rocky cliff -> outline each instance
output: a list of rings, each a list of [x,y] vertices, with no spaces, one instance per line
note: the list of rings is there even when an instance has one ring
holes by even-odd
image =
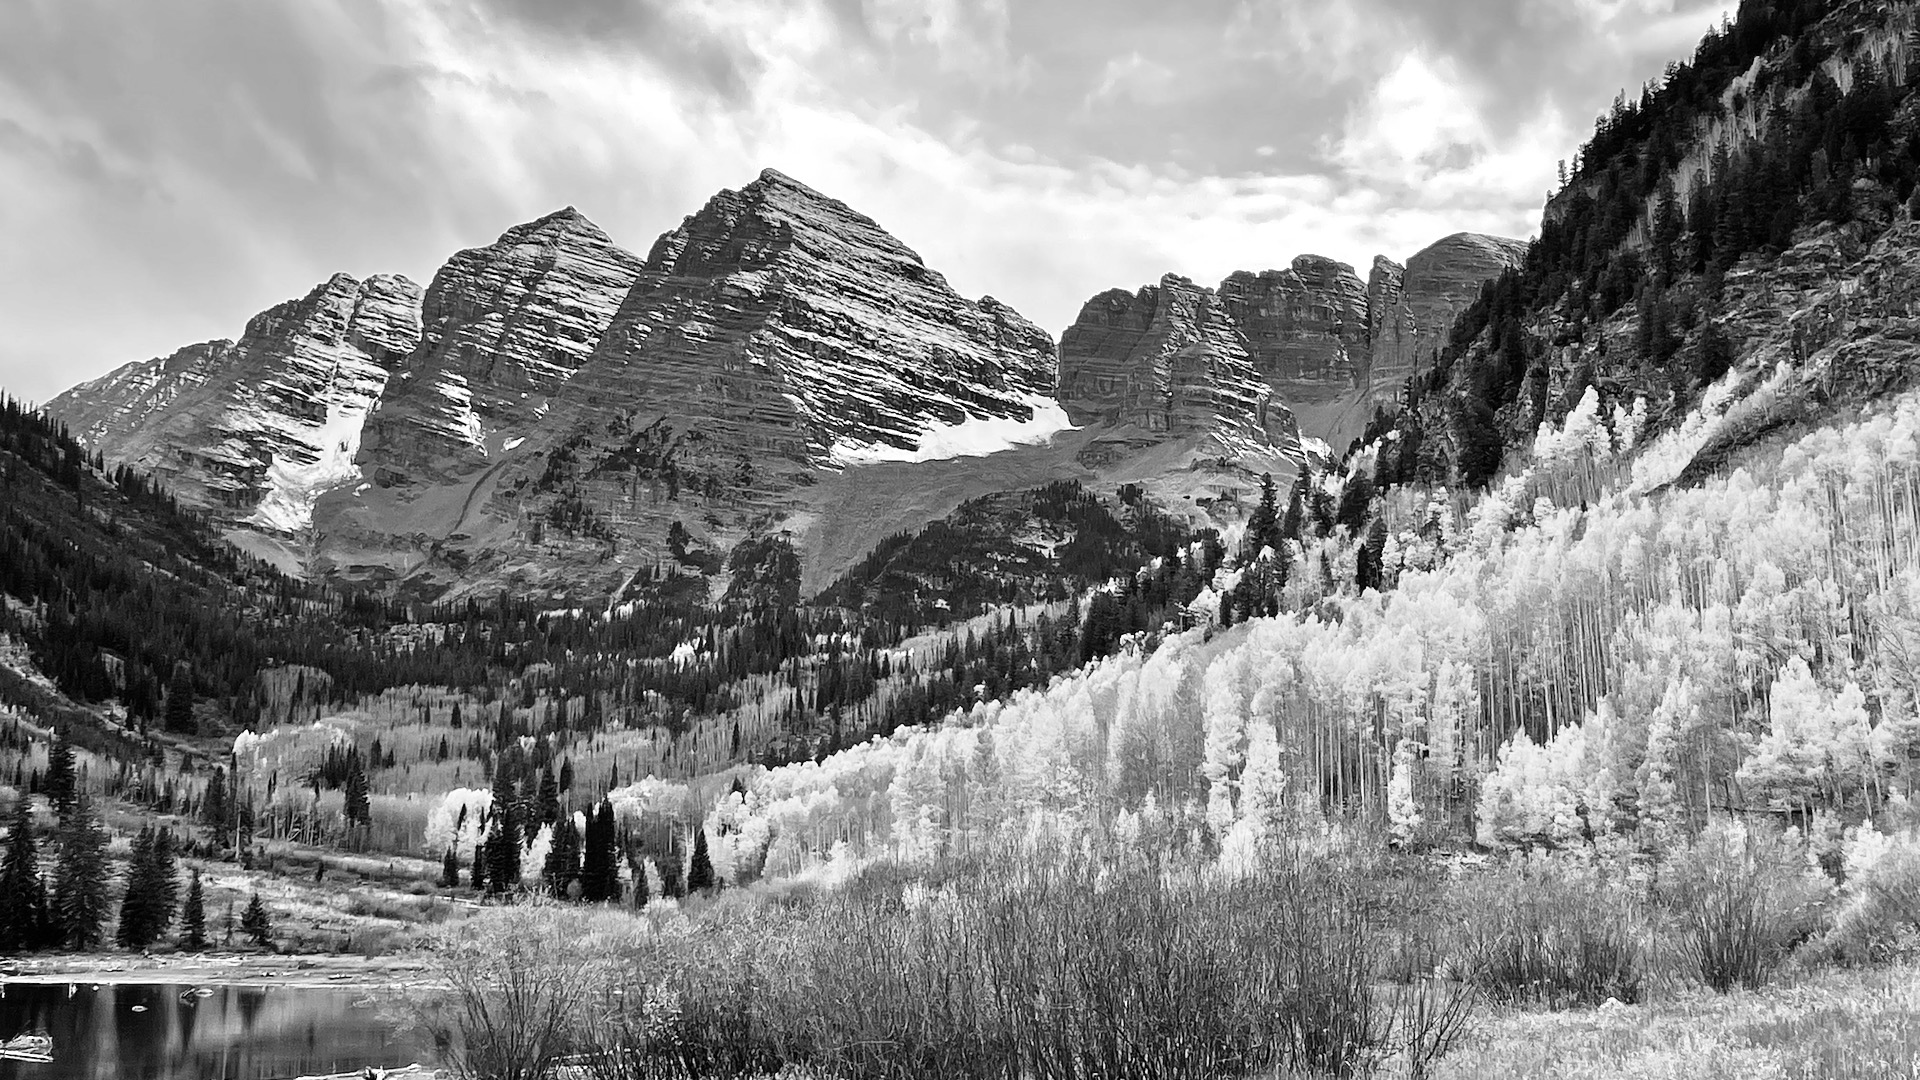
[[[504,586],[559,594],[603,596],[670,554],[670,529],[698,549],[722,550],[747,534],[775,527],[798,508],[802,490],[845,463],[938,455],[932,444],[987,430],[988,442],[1018,428],[1042,434],[1050,422],[1054,361],[1050,336],[997,301],[962,299],[911,250],[867,217],[772,169],[738,191],[723,191],[654,244],[645,261],[623,253],[571,210],[513,230],[493,248],[458,256],[427,291],[425,335],[372,417],[361,456],[369,484],[335,493],[321,505],[331,530],[322,552],[336,572],[358,579],[404,579],[426,591],[486,592]]]
[[[1061,339],[1060,401],[1075,424],[1107,429],[1082,455],[1104,462],[1141,446],[1199,435],[1213,441],[1227,454],[1249,446],[1291,452],[1298,444],[1293,418],[1256,365],[1252,344],[1220,295],[1177,275],[1166,275],[1157,286],[1147,286],[1132,294],[1116,289],[1092,298]]]
[[[402,362],[367,423],[359,460],[370,481],[382,487],[447,481],[493,463],[505,444],[542,420],[554,393],[573,378],[594,348],[639,271],[640,261],[572,207],[511,229],[492,245],[458,252],[435,275],[422,300],[420,343]]]
[[[133,364],[55,397],[47,409],[114,465],[125,464],[162,476],[187,503],[219,508],[229,519],[279,533],[307,528],[316,494],[359,474],[354,464],[364,418],[387,384],[389,375],[419,340],[419,287],[404,277],[379,275],[360,281],[342,273],[321,284],[303,298],[280,304],[253,318],[238,342],[222,340],[190,346],[164,358]]]
[[[1221,416],[1231,425],[1252,414],[1236,403],[1261,397],[1265,416],[1286,415],[1287,436],[1320,439],[1338,450],[1362,430],[1377,400],[1393,400],[1402,384],[1444,339],[1454,317],[1477,296],[1482,284],[1525,256],[1525,242],[1463,233],[1447,237],[1411,257],[1406,266],[1378,257],[1365,284],[1347,264],[1310,254],[1296,258],[1287,269],[1232,273],[1214,290],[1199,289],[1174,276],[1134,296],[1118,290],[1095,296],[1061,339],[1061,403],[1078,422],[1124,423],[1164,441],[1188,430],[1163,414],[1169,389],[1164,342],[1146,331],[1157,317],[1184,327],[1172,339],[1209,340],[1210,355],[1231,356],[1249,365],[1264,395],[1237,382],[1241,369],[1232,362],[1220,371]],[[1180,282],[1185,301],[1172,305],[1162,296],[1170,282]],[[1257,419],[1252,426],[1279,430]]]
[[[1521,264],[1527,250],[1525,241],[1460,232],[1440,240],[1410,257],[1404,267],[1384,257],[1376,257],[1367,288],[1370,377],[1375,390],[1398,386],[1444,344],[1455,317],[1477,297],[1483,285],[1507,269]]]

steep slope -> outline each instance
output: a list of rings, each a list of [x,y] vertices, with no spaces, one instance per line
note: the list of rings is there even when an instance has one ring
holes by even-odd
[[[1132,450],[1205,430],[1233,440],[1268,442],[1293,454],[1302,436],[1341,450],[1364,429],[1377,402],[1393,403],[1405,378],[1442,343],[1454,317],[1476,299],[1483,284],[1519,262],[1526,252],[1521,241],[1463,233],[1442,239],[1400,264],[1378,257],[1365,284],[1347,264],[1313,255],[1299,256],[1287,269],[1232,273],[1213,291],[1173,275],[1133,296],[1117,289],[1091,299],[1061,341],[1061,402],[1076,421],[1122,426],[1132,431],[1095,444]],[[1177,386],[1169,362],[1174,355],[1209,359]]]
[[[1916,17],[1909,5],[1748,0],[1735,23],[1709,34],[1692,58],[1635,101],[1622,98],[1600,121],[1565,188],[1551,199],[1525,263],[1486,292],[1458,321],[1438,366],[1411,381],[1389,477],[1485,484],[1543,423],[1565,416],[1592,387],[1608,407],[1644,398],[1655,431],[1677,422],[1744,357],[1806,366],[1839,325],[1907,312],[1911,300],[1892,284],[1914,241],[1903,233],[1920,170],[1920,99],[1913,94]],[[1828,395],[1855,380],[1844,363],[1831,375],[1796,374],[1793,411],[1810,414],[1865,397]],[[1760,384],[1767,373],[1755,368],[1731,390],[1736,399]],[[1900,365],[1885,355],[1873,361],[1882,372]],[[1886,338],[1898,343],[1906,331],[1895,326]]]
[[[303,298],[278,305],[252,319],[238,342],[216,341],[187,347],[168,357],[129,366],[54,398],[47,409],[112,464],[158,475],[191,505],[219,508],[225,520],[275,532],[296,532],[308,526],[318,493],[358,476],[353,464],[365,416],[383,390],[394,367],[419,340],[419,288],[405,277],[378,275],[361,282],[342,273],[321,284]]]
[[[1255,366],[1249,342],[1220,296],[1181,277],[1167,274],[1157,286],[1146,286],[1133,295],[1117,289],[1092,298],[1061,339],[1060,401],[1074,423],[1106,429],[1082,454],[1086,462],[1110,461],[1143,446],[1198,435],[1213,440],[1226,455],[1250,446],[1292,452],[1297,448],[1297,434],[1289,412]]]
[[[437,272],[422,301],[420,344],[403,360],[367,424],[358,461],[371,482],[383,488],[436,484],[490,466],[506,441],[539,422],[557,391],[580,371],[638,273],[641,262],[571,206],[508,231],[490,246],[461,251]]]
[[[841,465],[979,449],[1040,438],[1064,424],[1045,398],[1054,381],[1053,345],[1046,334],[992,298],[969,302],[876,222],[772,169],[738,191],[725,191],[656,242],[644,264],[625,256],[579,216],[567,211],[510,233],[494,248],[457,257],[428,290],[425,337],[372,417],[360,460],[370,484],[334,494],[323,505],[323,556],[349,579],[402,581],[423,592],[490,592],[506,586],[555,595],[604,597],[667,554],[665,538],[676,522],[704,545],[722,548],[775,525],[798,508],[803,489]],[[527,287],[514,261],[539,266],[544,277]]]
[[[1455,318],[1478,298],[1483,286],[1505,270],[1522,264],[1528,247],[1523,240],[1457,232],[1410,256],[1404,267],[1384,257],[1376,257],[1368,282],[1369,367],[1368,382],[1376,392],[1390,395],[1443,345]]]

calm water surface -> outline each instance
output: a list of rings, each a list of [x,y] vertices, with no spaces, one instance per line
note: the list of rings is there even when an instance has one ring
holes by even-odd
[[[70,996],[67,986],[0,982],[0,1041],[25,1032],[40,1031],[54,1038],[53,1063],[0,1061],[0,1080],[263,1080],[350,1071],[369,1065],[390,1066],[433,1062],[432,1052],[405,1030],[382,993],[365,989],[255,986],[214,987],[212,996],[181,998],[189,986],[149,984],[93,987],[83,981]]]

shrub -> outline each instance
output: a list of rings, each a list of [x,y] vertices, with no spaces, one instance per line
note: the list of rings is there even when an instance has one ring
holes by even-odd
[[[1920,839],[1911,830],[1886,836],[1865,828],[1850,847],[1847,861],[1848,877],[1838,902],[1832,929],[1820,942],[1819,951],[1825,958],[1850,963],[1884,962],[1912,952],[1920,942]]]
[[[580,931],[579,920],[538,904],[508,907],[441,932],[432,939],[427,956],[440,988],[413,1000],[415,1018],[441,1048],[447,1064],[458,1077],[480,1080],[538,1080],[548,1075],[558,1059],[575,1048],[591,1006],[608,998],[613,973],[604,942]]]
[[[1828,887],[1825,878],[1810,870],[1803,847],[1795,840],[1775,831],[1715,826],[1672,856],[1664,869],[1660,896],[1681,927],[1681,955],[1708,987],[1723,992],[1738,986],[1753,989],[1766,983],[1794,946],[1810,938],[1817,929]]]
[[[782,905],[717,905],[664,924],[622,959],[646,987],[627,994],[590,1026],[583,1057],[599,1080],[772,1073],[787,1065],[844,1078],[1042,1076],[1154,1080],[1284,1073],[1355,1076],[1395,1054],[1428,1064],[1457,1041],[1469,1015],[1463,989],[1429,981],[1379,990],[1379,906],[1361,873],[1339,861],[1273,856],[1254,873],[1229,878],[1199,864],[1104,859],[1070,852],[1050,860],[973,858],[944,865],[920,880],[881,869],[856,876],[844,889],[787,897]]]
[[[1535,856],[1455,883],[1453,905],[1463,916],[1449,962],[1461,978],[1498,1003],[1535,1003],[1554,1008],[1601,1004],[1611,997],[1630,1004],[1642,998],[1645,974],[1644,923],[1630,889],[1591,870]]]

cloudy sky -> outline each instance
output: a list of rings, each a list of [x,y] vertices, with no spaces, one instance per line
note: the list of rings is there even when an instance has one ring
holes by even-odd
[[[304,292],[332,273],[402,272],[424,283],[451,251],[488,242],[511,225],[572,203],[637,252],[711,195],[773,165],[877,218],[968,295],[995,294],[1057,334],[1092,293],[1176,271],[1212,283],[1233,269],[1277,267],[1310,250],[1367,267],[1375,254],[1403,257],[1452,230],[1530,235],[1555,172],[1617,90],[1654,76],[1724,13],[1721,0],[319,0],[0,0],[0,387],[39,401],[82,379],[198,340],[239,335],[249,314]]]

